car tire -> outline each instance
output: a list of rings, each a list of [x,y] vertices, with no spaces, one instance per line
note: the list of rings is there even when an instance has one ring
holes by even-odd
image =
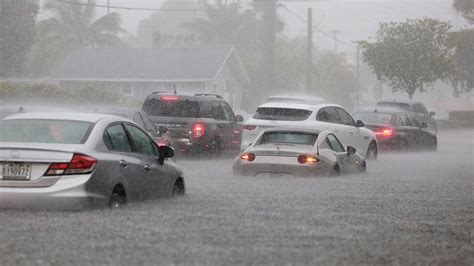
[[[438,145],[437,137],[433,137],[433,138],[430,145],[429,150],[432,151],[437,151],[437,143]]]
[[[359,170],[359,174],[361,174],[366,173],[367,169],[366,162],[365,160],[363,161],[362,162]]]
[[[378,152],[376,143],[375,142],[371,142],[369,145],[366,155],[366,159],[371,160],[376,160],[378,156]]]
[[[185,190],[184,181],[183,183],[182,179],[178,179],[173,186],[172,193],[172,197],[181,196],[185,195]]]
[[[120,193],[114,192],[110,197],[108,205],[110,209],[117,209],[121,208],[126,205],[126,202],[125,195],[124,195]]]
[[[341,170],[339,166],[340,165],[335,165],[329,172],[329,177],[339,177],[341,174]]]
[[[208,152],[211,158],[219,158],[220,154],[220,146],[218,141],[214,140],[209,144]]]

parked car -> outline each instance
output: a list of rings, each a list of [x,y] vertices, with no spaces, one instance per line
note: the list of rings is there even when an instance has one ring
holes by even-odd
[[[427,124],[425,123],[419,124],[416,118],[410,113],[395,110],[389,111],[388,110],[382,111],[374,110],[376,111],[358,112],[353,115],[355,119],[362,120],[367,128],[369,128],[374,132],[377,137],[380,148],[401,150],[419,148],[437,149],[437,136],[431,131],[427,130]]]
[[[243,117],[239,115],[235,115],[232,109],[229,105],[221,96],[213,94],[195,94],[191,95],[185,94],[153,93],[146,98],[143,104],[142,110],[150,116],[154,123],[158,126],[163,126],[168,129],[172,145],[177,148],[180,152],[191,153],[200,153],[204,152],[208,154],[216,155],[223,150],[233,150],[238,151],[240,144],[241,124]]]
[[[129,119],[141,126],[144,129],[153,137],[159,146],[163,146],[166,145],[171,146],[171,142],[168,133],[168,129],[165,127],[157,127],[148,114],[142,111],[129,108],[121,107],[107,107],[98,106],[94,107],[82,107],[80,111],[89,112],[107,114],[115,115]]]
[[[264,129],[274,127],[299,128],[317,130],[321,132],[325,130],[331,130],[345,146],[353,146],[365,157],[371,159],[376,159],[378,146],[375,134],[370,130],[365,128],[362,121],[355,121],[352,117],[343,107],[333,104],[312,104],[284,102],[271,102],[265,103],[258,107],[252,118],[246,121],[243,128],[241,150],[254,142],[256,138]]]
[[[281,173],[299,176],[327,175],[334,176],[344,173],[360,173],[366,171],[366,163],[363,157],[357,153],[354,147],[348,146],[346,150],[336,136],[329,131],[320,132],[315,130],[277,129],[266,129],[259,135],[254,143],[243,151],[234,161],[233,170],[235,175],[255,175],[265,173]]]
[[[437,123],[434,117],[436,113],[433,111],[428,112],[428,111],[424,104],[420,102],[414,101],[388,100],[384,100],[376,103],[375,107],[378,111],[386,109],[395,109],[409,113],[417,120],[419,124],[426,123],[427,129],[431,131],[435,134],[437,134]]]
[[[185,194],[185,184],[182,170],[169,158],[173,156],[173,149],[167,146],[159,147],[144,130],[130,120],[111,115],[84,113],[38,113],[15,114],[0,121],[0,208],[80,209],[92,205],[107,205],[114,209],[131,201],[164,196]]]

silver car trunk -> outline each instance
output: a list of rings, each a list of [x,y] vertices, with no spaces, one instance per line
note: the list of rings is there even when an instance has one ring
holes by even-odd
[[[50,186],[52,179],[57,179],[57,177],[48,177],[43,181],[41,180],[48,169],[51,163],[55,163],[70,162],[75,151],[79,145],[61,144],[22,143],[0,143],[0,187],[6,187],[44,186]]]

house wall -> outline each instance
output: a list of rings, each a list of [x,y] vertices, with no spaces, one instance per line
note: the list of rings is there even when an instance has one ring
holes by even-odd
[[[231,106],[234,110],[240,110],[241,106],[242,92],[244,88],[241,80],[233,74],[231,70],[229,65],[225,65],[221,72],[219,74],[214,81],[211,86],[213,92],[222,96]]]

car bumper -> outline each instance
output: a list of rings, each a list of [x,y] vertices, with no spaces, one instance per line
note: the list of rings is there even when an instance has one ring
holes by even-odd
[[[324,175],[328,173],[329,169],[325,164],[321,162],[301,164],[297,163],[296,158],[292,158],[289,160],[294,160],[295,162],[283,162],[283,160],[279,163],[276,159],[272,162],[249,162],[243,161],[239,158],[234,162],[233,169],[235,175],[254,176],[260,174],[287,174],[295,176],[315,176]]]
[[[53,185],[49,187],[0,187],[0,208],[5,209],[32,209],[55,210],[79,210],[100,205],[105,205],[108,201],[108,197],[96,193],[88,192],[86,188],[86,183],[90,177],[81,175],[79,176],[66,176],[61,178]]]

